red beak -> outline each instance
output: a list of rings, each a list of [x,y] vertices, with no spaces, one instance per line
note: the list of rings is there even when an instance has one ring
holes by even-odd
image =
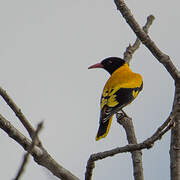
[[[98,63],[93,65],[89,67],[88,68],[88,69],[97,68],[103,68],[104,66],[100,63]]]

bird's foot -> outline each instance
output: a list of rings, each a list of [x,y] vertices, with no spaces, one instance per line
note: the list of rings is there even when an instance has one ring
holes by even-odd
[[[117,119],[121,119],[125,117],[129,118],[129,116],[122,110],[120,110],[120,111],[116,113],[116,117]]]

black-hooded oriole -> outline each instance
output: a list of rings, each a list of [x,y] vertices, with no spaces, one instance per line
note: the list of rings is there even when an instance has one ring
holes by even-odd
[[[105,84],[101,98],[100,105],[101,108],[100,115],[99,127],[98,132],[96,136],[96,140],[106,137],[109,131],[111,125],[112,119],[114,114],[121,110],[122,110],[122,108],[131,103],[137,96],[142,89],[143,87],[143,83],[142,76],[139,74],[132,72],[125,60],[122,59],[117,57],[109,57],[100,62],[89,67],[88,69],[95,68],[102,68],[109,72],[111,76]]]

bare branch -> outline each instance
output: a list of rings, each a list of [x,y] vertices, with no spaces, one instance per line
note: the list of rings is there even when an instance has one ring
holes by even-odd
[[[180,110],[179,112],[180,106],[180,101],[179,103],[180,97],[180,73],[176,67],[174,65],[171,60],[169,56],[160,51],[160,50],[147,34],[141,29],[139,25],[136,21],[128,8],[124,2],[124,0],[114,0],[118,10],[120,10],[120,11],[122,15],[126,20],[126,21],[140,40],[151,52],[157,59],[159,62],[163,64],[166,69],[175,81],[175,93],[172,111],[174,113],[174,117],[175,127],[172,129],[171,134],[170,158],[171,168],[171,179],[178,180],[180,177],[180,158],[179,154],[180,134]]]
[[[129,144],[137,144],[137,141],[134,129],[133,123],[131,118],[121,118],[121,116],[118,116],[118,112],[117,114],[117,122],[121,124],[124,128],[126,133],[127,139]],[[142,152],[139,150],[131,152],[132,156],[133,168],[134,179],[137,180],[144,180],[143,170],[142,159]],[[129,64],[135,51],[140,47],[141,42],[138,37],[135,42],[131,47],[130,43],[126,50],[124,54],[124,58],[128,64]],[[148,33],[148,30],[152,24],[154,19],[155,19],[153,15],[151,15],[147,17],[147,21],[145,25],[143,27],[144,32],[147,33]]]
[[[135,180],[143,180],[144,178],[143,174],[142,159],[142,152],[138,150],[136,151],[131,152],[132,154],[133,166],[134,170],[134,174]],[[135,134],[133,123],[131,119],[123,118],[122,122],[118,116],[117,117],[117,121],[124,127],[127,137],[129,145],[130,144],[137,144],[137,140]],[[124,59],[129,63],[132,58],[132,56],[134,53],[140,46],[141,41],[137,38],[135,42],[132,46],[130,45],[127,47],[125,52],[124,53]],[[88,180],[92,178],[92,170],[94,169],[95,165],[94,161],[90,161],[92,160],[89,158],[86,169],[85,178],[86,179]],[[144,24],[143,29],[147,34],[148,32],[148,30],[152,24],[155,16],[151,15],[147,17],[147,21],[145,25]]]
[[[24,158],[20,168],[19,169],[17,174],[15,178],[15,180],[19,180],[19,179],[23,173],[26,165],[28,161],[29,156],[32,151],[32,150],[35,146],[37,143],[37,138],[39,133],[43,126],[43,122],[40,122],[38,125],[33,137],[32,140],[31,146],[30,146],[28,151],[24,156]]]
[[[0,88],[0,94],[5,101],[14,112],[21,122],[28,132],[31,138],[32,138],[35,131],[34,129],[24,115],[21,111],[21,109],[16,105],[7,93],[1,86]]]
[[[117,112],[116,116],[117,118],[117,122],[122,125],[125,130],[127,138],[129,144],[136,144],[138,143],[136,137],[134,128],[132,120],[132,118],[128,117],[126,117],[126,116],[122,118],[122,115],[118,116],[119,115]],[[144,180],[143,170],[142,159],[142,152],[139,150],[131,152],[133,165],[133,169],[134,179],[137,180]]]
[[[31,152],[30,152],[34,159],[39,165],[43,166],[51,171],[54,175],[63,180],[79,180],[79,178],[78,178],[69,171],[57,163],[43,147],[35,146],[32,150]],[[12,127],[11,123],[7,120],[0,114],[0,128],[4,130],[7,134],[24,148],[24,150],[28,151],[30,149],[31,145],[31,141],[27,138],[21,133],[13,126]]]
[[[128,47],[127,47],[125,52],[124,53],[124,58],[122,59],[125,59],[128,63],[129,65],[129,63],[132,58],[132,56],[136,50],[140,47],[141,42],[138,37],[132,46],[131,45],[130,43]],[[147,33],[148,33],[148,31],[153,22],[153,20],[156,18],[152,15],[151,15],[147,17],[147,21],[145,25],[143,27],[144,32]]]
[[[126,21],[137,36],[141,41],[151,52],[157,59],[159,62],[163,64],[166,69],[170,74],[175,81],[179,79],[180,79],[180,74],[179,72],[172,62],[169,56],[165,54],[162,52],[161,51],[151,39],[149,35],[148,35],[142,30],[140,26],[136,21],[128,7],[126,5],[124,1],[125,0],[114,0],[115,4],[116,4],[117,8],[121,13],[123,17],[124,17]]]
[[[175,115],[174,119],[175,123],[175,127],[172,129],[171,134],[170,154],[170,160],[171,178],[173,180],[179,180],[180,178],[180,144],[180,82],[179,82],[175,84],[175,94],[173,106],[173,111]]]
[[[91,155],[87,163],[85,177],[86,180],[91,180],[92,176],[92,172],[94,167],[95,167],[95,161],[101,160],[105,158],[114,156],[115,155],[120,153],[131,152],[138,150],[147,149],[151,148],[156,141],[162,138],[163,135],[173,127],[174,127],[174,116],[171,114],[168,118],[157,130],[152,136],[141,143],[137,144],[130,144],[123,147],[119,147],[108,151],[101,152],[94,154]]]

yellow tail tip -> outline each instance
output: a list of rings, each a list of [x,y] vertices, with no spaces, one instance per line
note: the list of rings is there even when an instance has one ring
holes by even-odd
[[[101,139],[106,137],[108,133],[107,131],[106,133],[101,136],[97,137],[99,136],[96,136],[96,141],[100,140]]]
[[[113,117],[112,115],[108,121],[109,121],[109,122],[105,133],[100,136],[99,137],[97,133],[96,137],[96,141],[100,140],[101,139],[106,137],[109,132],[110,127],[112,122]]]

